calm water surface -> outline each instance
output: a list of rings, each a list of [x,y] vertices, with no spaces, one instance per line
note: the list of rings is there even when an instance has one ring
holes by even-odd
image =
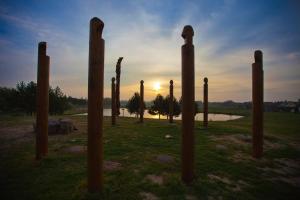
[[[225,121],[238,119],[244,117],[242,116],[235,115],[221,114],[208,114],[208,120],[211,121]],[[128,111],[127,113],[127,109],[120,109],[121,113],[120,116],[129,117],[137,117],[133,114],[131,115]],[[158,119],[160,117],[157,115],[150,115],[148,112],[148,110],[145,110],[144,114],[144,118]],[[199,113],[195,116],[195,120],[198,121],[203,121],[203,113]],[[106,116],[111,116],[111,109],[104,109],[103,115]],[[179,117],[173,117],[174,120],[181,120],[181,115],[177,116]],[[161,116],[161,119],[167,119],[167,117],[165,116]],[[87,113],[82,113],[80,114],[75,114],[78,115],[87,115]]]

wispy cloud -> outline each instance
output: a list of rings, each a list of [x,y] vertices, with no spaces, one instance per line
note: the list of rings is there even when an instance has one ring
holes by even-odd
[[[227,0],[216,5],[206,2],[191,1],[182,6],[177,6],[168,1],[163,2],[157,1],[151,5],[145,1],[130,3],[121,2],[120,5],[113,1],[92,1],[76,2],[76,7],[72,30],[68,27],[46,21],[42,18],[33,18],[28,15],[14,14],[5,8],[5,12],[1,12],[0,20],[11,24],[13,30],[24,33],[23,39],[27,42],[31,38],[27,45],[22,44],[20,48],[15,42],[15,37],[0,34],[1,54],[0,58],[1,80],[1,85],[10,85],[19,80],[35,80],[36,68],[36,50],[38,41],[44,40],[48,42],[48,53],[51,58],[51,85],[58,85],[69,95],[80,97],[87,97],[88,45],[89,19],[94,16],[98,16],[105,22],[104,37],[106,42],[105,63],[105,96],[110,96],[110,84],[111,77],[115,76],[115,65],[118,57],[123,56],[121,83],[121,99],[128,99],[134,92],[139,90],[139,82],[142,78],[145,82],[145,92],[146,100],[153,99],[156,93],[153,89],[154,82],[161,82],[163,96],[168,93],[169,80],[173,79],[175,83],[175,96],[180,99],[181,91],[181,46],[183,42],[181,35],[182,28],[187,24],[191,24],[195,31],[194,41],[195,45],[196,83],[196,99],[202,99],[202,91],[203,79],[206,75],[209,79],[209,87],[210,101],[221,101],[229,99],[240,101],[247,101],[251,99],[251,65],[253,61],[253,53],[258,47],[264,51],[266,100],[279,99],[296,99],[300,96],[299,92],[292,91],[291,87],[299,87],[299,78],[300,48],[288,48],[291,41],[297,43],[299,39],[289,39],[279,38],[272,31],[282,31],[278,26],[278,20],[272,20],[272,16],[264,19],[261,7],[245,10],[238,10],[240,1]],[[153,8],[164,8],[167,4],[169,9],[165,9],[165,13]],[[177,12],[175,19],[167,18],[173,14],[170,10]],[[5,78],[2,72],[10,75]],[[262,19],[260,23],[256,22],[258,18]],[[18,69],[18,73],[14,73],[13,69]],[[55,18],[55,13],[51,15]],[[281,47],[285,47],[283,52]]]

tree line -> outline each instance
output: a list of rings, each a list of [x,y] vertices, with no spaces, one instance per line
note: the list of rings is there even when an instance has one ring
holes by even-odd
[[[25,113],[31,115],[36,112],[36,96],[37,84],[33,81],[26,83],[22,81],[16,84],[16,88],[0,87],[0,112],[12,112]],[[70,104],[67,97],[58,86],[54,88],[49,87],[49,114],[54,115],[59,114],[63,114],[65,110],[69,109],[71,105]],[[69,97],[69,100],[77,101],[72,98],[73,97]],[[83,99],[82,101],[79,100],[80,103],[83,103]]]
[[[165,98],[160,94],[159,94],[154,98],[156,99],[152,100],[151,105],[148,109],[148,113],[152,115],[158,115],[160,120],[161,115],[164,116],[169,116],[170,112],[169,101],[170,103],[170,97],[168,94]],[[141,99],[139,94],[137,91],[128,101],[126,105],[127,110],[130,114],[134,114],[137,116],[139,115],[140,103]],[[174,96],[173,101],[173,116],[178,117],[181,113],[181,98],[178,102]],[[199,112],[198,106],[196,102],[195,103],[195,114]],[[144,108],[146,108],[145,103],[144,101]]]

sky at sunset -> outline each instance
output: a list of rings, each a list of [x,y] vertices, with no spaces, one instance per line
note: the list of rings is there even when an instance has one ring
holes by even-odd
[[[208,77],[209,91],[209,101],[216,101],[232,100],[237,101],[251,101],[251,65],[254,61],[253,54],[256,49],[260,49],[264,52],[265,96],[265,101],[288,100],[296,100],[300,98],[300,1],[294,0],[252,0],[197,0],[191,1],[154,0],[108,1],[92,0],[31,0],[0,0],[0,86],[14,87],[18,81],[36,81],[37,51],[38,42],[43,41],[47,42],[50,59],[50,85],[60,87],[67,95],[87,98],[89,20],[93,17],[99,17],[105,24],[103,34],[105,41],[105,75],[104,96],[110,97],[110,80],[115,74],[115,66],[118,58],[123,56],[121,79],[121,99],[128,100],[134,92],[139,91],[139,82],[143,78],[145,87],[145,100],[152,100],[157,93],[168,94],[169,79],[174,79],[174,94],[179,100],[181,93],[181,46],[184,42],[181,35],[184,25],[190,24],[194,27],[196,100],[202,100],[203,77]]]

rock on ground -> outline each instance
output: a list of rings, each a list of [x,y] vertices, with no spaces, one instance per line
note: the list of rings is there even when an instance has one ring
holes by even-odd
[[[73,123],[74,122],[70,119],[69,119],[65,118],[67,119],[50,120],[48,122],[48,133],[49,135],[62,134],[68,134],[76,130],[78,130],[77,129]],[[36,125],[35,123],[33,124],[34,130],[36,133]]]

